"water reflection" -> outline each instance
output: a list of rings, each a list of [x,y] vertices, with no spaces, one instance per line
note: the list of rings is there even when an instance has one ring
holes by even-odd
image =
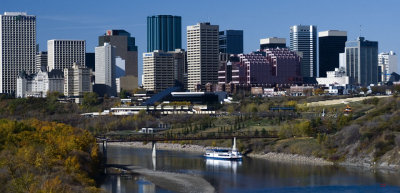
[[[157,167],[156,166],[156,160],[157,162],[156,157],[152,157],[152,163],[154,172],[155,171]]]
[[[206,160],[206,169],[207,173],[213,173],[226,172],[225,176],[226,180],[231,182],[233,186],[236,186],[237,184],[237,174],[238,166],[239,168],[242,164],[242,161],[238,160],[233,161],[231,160],[208,159],[206,159]]]
[[[112,193],[129,193],[133,192],[144,193],[151,193],[160,192],[157,189],[156,185],[147,180],[143,177],[137,176],[133,178],[127,178],[122,176],[116,175],[111,175],[113,176],[108,176],[106,180],[106,183],[101,186],[101,188],[105,189],[107,192]]]
[[[235,174],[237,173],[237,168],[241,166],[242,162],[243,161],[234,161],[228,160],[210,159],[206,159],[206,162],[207,170],[214,170],[227,169],[231,169],[234,175]]]
[[[305,165],[271,162],[259,159],[244,158],[241,162],[237,162],[225,160],[220,160],[204,159],[201,153],[194,153],[157,150],[157,158],[152,158],[152,153],[151,149],[139,149],[126,147],[108,146],[108,164],[114,164],[135,165],[154,170],[173,172],[186,173],[201,176],[213,185],[218,192],[250,192],[258,190],[265,190],[269,188],[274,190],[295,187],[335,187],[340,186],[347,187],[354,186],[352,187],[380,186],[382,183],[386,186],[400,186],[400,177],[399,173],[388,173],[380,171],[375,172],[368,169],[330,166],[321,166]],[[120,179],[120,188],[121,192],[143,192],[146,188],[151,190],[155,189],[157,193],[166,191],[152,184],[153,189],[146,185],[140,186],[135,180]],[[115,188],[117,181],[116,176],[111,176],[107,184],[115,183]],[[301,189],[300,192],[307,192],[309,189]],[[116,187],[115,190],[109,192],[117,192]],[[356,191],[345,191],[348,192],[358,192]]]

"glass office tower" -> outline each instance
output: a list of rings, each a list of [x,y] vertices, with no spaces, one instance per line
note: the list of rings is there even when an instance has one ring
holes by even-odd
[[[237,54],[243,53],[243,30],[227,30],[223,31],[220,31],[219,34],[219,47],[220,53]]]
[[[360,37],[355,41],[347,41],[345,49],[346,61],[346,73],[348,77],[349,75],[350,80],[350,84],[355,85],[367,86],[371,84],[377,84],[378,80],[378,41],[367,41],[364,37]]]
[[[340,53],[344,53],[345,45],[346,40],[347,41],[347,31],[329,30],[327,31],[319,32],[318,37],[319,35],[319,77],[326,77],[327,75],[326,71],[333,71],[336,69],[334,68],[339,68],[339,55]]]
[[[302,55],[301,67],[302,77],[317,77],[317,27],[312,25],[296,25],[291,27],[290,28],[290,50],[298,52],[298,54]]]
[[[163,15],[157,15],[155,16],[147,16],[147,52],[153,52],[154,50],[173,51],[176,49],[182,49],[181,35],[182,37],[181,26],[181,16]]]

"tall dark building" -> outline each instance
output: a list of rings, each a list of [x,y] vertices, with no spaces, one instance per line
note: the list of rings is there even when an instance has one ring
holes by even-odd
[[[138,87],[138,49],[135,43],[135,38],[131,37],[130,33],[124,30],[107,30],[105,34],[99,37],[99,46],[104,46],[104,43],[108,43],[111,45],[116,47],[115,54],[116,57],[120,57],[125,63],[125,76],[120,78],[120,85],[121,89],[132,90]]]
[[[227,30],[223,31],[220,31],[219,34],[219,51],[220,53],[237,54],[243,53],[243,30]]]
[[[355,85],[367,86],[371,84],[377,84],[378,80],[378,41],[369,41],[362,37],[358,37],[357,41],[347,41],[345,49],[346,65],[346,74],[349,78],[350,84]]]
[[[344,53],[345,49],[345,44],[347,40],[347,32],[345,31],[330,30],[328,31],[319,32],[319,77],[325,77],[327,76],[326,72],[329,71],[334,71],[335,68],[339,68],[339,53]]]
[[[157,15],[155,16],[147,16],[147,52],[153,52],[154,50],[173,51],[176,49],[182,49],[182,41],[181,16],[163,15]]]
[[[85,65],[86,67],[92,69],[92,71],[95,71],[95,53],[86,53],[86,54],[85,58],[86,56]]]

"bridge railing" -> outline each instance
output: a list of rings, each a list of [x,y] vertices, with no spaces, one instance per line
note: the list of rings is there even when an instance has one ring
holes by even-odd
[[[119,135],[107,135],[97,136],[98,139],[106,139],[109,141],[168,141],[187,140],[191,140],[226,139],[232,139],[233,137],[240,138],[277,138],[277,131],[268,131],[264,132],[254,131],[235,131],[233,132],[202,132],[194,134],[187,134],[179,132],[172,133],[170,132],[161,133],[147,134],[141,134]]]

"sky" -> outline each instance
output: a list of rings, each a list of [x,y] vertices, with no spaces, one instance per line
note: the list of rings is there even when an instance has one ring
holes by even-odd
[[[287,45],[289,41],[290,26],[301,24],[306,25],[316,25],[318,31],[333,30],[343,30],[348,32],[348,40],[355,40],[360,34],[370,40],[379,42],[379,52],[386,52],[392,50],[396,52],[400,52],[400,0],[240,0],[153,0],[149,1],[141,0],[31,0],[0,0],[0,13],[7,11],[26,12],[37,17],[37,42],[41,51],[47,50],[47,39],[81,39],[86,40],[88,52],[94,52],[94,48],[98,43],[98,36],[104,34],[107,29],[124,29],[136,38],[136,44],[138,48],[140,70],[142,65],[141,54],[146,51],[146,16],[164,14],[171,15],[177,15],[182,17],[182,47],[186,49],[186,26],[195,24],[199,22],[209,22],[220,26],[220,30],[233,29],[244,30],[244,52],[248,53],[259,48],[259,39],[269,37],[280,37],[287,38]]]

